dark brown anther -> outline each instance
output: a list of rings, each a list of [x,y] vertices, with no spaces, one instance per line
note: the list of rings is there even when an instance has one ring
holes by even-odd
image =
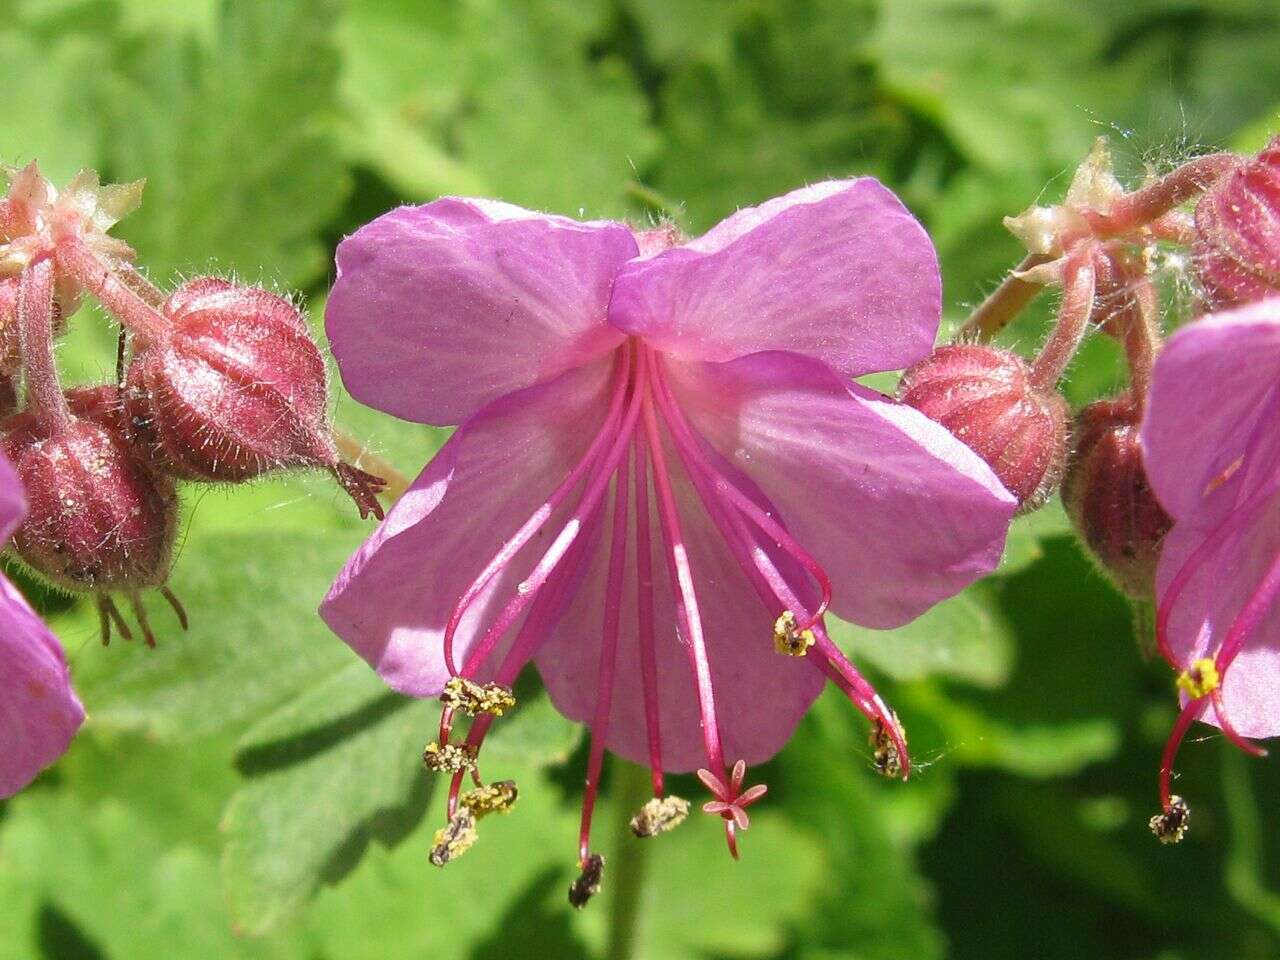
[[[590,899],[600,892],[603,871],[605,864],[605,858],[599,854],[591,854],[582,865],[581,873],[570,886],[568,893],[569,902],[576,909],[582,909],[586,906]]]
[[[1172,795],[1167,808],[1150,819],[1149,826],[1152,832],[1162,844],[1172,844],[1180,842],[1184,837],[1189,825],[1190,811],[1188,804],[1179,795]]]

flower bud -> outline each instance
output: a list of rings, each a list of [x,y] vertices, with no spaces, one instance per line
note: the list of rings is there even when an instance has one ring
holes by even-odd
[[[942,425],[984,459],[1007,489],[1018,499],[1021,514],[1035,510],[1047,500],[1060,479],[1065,459],[1068,413],[1066,402],[1055,390],[1039,388],[1030,383],[1028,363],[1014,353],[987,345],[961,344],[938,347],[931,355],[905,372],[899,387],[900,399]]]
[[[18,413],[0,423],[0,445],[14,466],[28,495],[29,513],[14,535],[13,546],[20,558],[55,585],[74,591],[130,591],[161,585],[168,574],[177,528],[177,500],[172,482],[153,473],[128,442],[115,386],[68,390],[71,419],[49,433],[30,412]]]
[[[1194,264],[1210,307],[1216,308],[1255,301],[1280,292],[1280,137],[1276,137],[1258,156],[1221,178],[1199,201],[1195,210]]]
[[[1129,397],[1122,396],[1093,403],[1081,410],[1074,427],[1075,448],[1062,483],[1063,502],[1077,532],[1097,563],[1123,593],[1136,599],[1150,598],[1154,589],[1154,577],[1162,540],[1173,522],[1153,495],[1143,464],[1140,443],[1140,413]]]
[[[280,468],[308,466],[331,470],[356,501],[362,516],[379,512],[375,496],[381,481],[340,462],[327,423],[326,367],[298,309],[286,299],[257,288],[239,287],[218,278],[199,278],[181,286],[161,308],[171,325],[164,336],[140,345],[127,376],[127,409],[134,432],[160,467],[173,476],[186,480],[240,482]]]

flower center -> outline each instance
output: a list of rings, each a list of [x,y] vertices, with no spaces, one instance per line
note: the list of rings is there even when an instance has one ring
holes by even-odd
[[[698,702],[705,766],[698,774],[714,797],[702,809],[723,819],[730,852],[737,856],[735,832],[749,826],[746,808],[766,793],[763,784],[743,789],[747,766],[740,758],[727,770],[713,675],[684,526],[674,489],[673,470],[682,468],[715,527],[762,603],[760,642],[771,636],[779,653],[804,659],[839,686],[876,725],[873,744],[877,770],[905,777],[910,770],[905,740],[895,716],[832,642],[822,622],[833,592],[829,576],[771,512],[737,486],[686,418],[666,378],[662,356],[634,337],[617,350],[604,422],[579,461],[516,532],[505,541],[458,600],[445,626],[442,652],[451,677],[443,693],[439,738],[424,755],[432,769],[453,774],[448,806],[450,821],[439,837],[443,863],[473,843],[477,809],[460,798],[461,782],[469,772],[478,790],[486,790],[478,765],[480,748],[494,719],[514,706],[511,684],[548,638],[572,598],[612,493],[601,638],[578,856],[584,879],[577,895],[584,901],[598,884],[603,862],[590,848],[590,830],[610,724],[623,597],[631,577],[637,601],[635,625],[653,798],[632,820],[635,834],[647,837],[666,832],[685,818],[688,802],[665,793],[655,626],[654,551],[659,550],[669,578],[678,640],[687,654]],[[569,503],[575,492],[578,498],[551,542],[459,662],[454,644],[462,621],[490,585]],[[813,581],[811,602],[803,602],[761,543],[769,544]],[[475,718],[462,745],[450,742],[458,710]],[[494,652],[511,631],[516,635],[500,658]],[[656,514],[659,537],[652,536],[651,507]],[[482,669],[493,674],[486,684],[475,680]]]

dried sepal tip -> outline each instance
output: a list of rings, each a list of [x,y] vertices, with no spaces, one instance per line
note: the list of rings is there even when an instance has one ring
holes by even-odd
[[[630,829],[637,838],[648,838],[672,831],[685,821],[690,811],[690,802],[678,796],[668,795],[663,797],[654,797],[647,801],[630,820]]]
[[[599,854],[591,854],[583,861],[580,875],[571,883],[568,893],[569,903],[576,909],[582,909],[586,906],[590,899],[600,892],[603,872],[605,864],[605,858]]]

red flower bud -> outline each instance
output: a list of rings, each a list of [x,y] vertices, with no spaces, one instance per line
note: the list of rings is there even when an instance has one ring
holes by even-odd
[[[1092,403],[1078,414],[1074,428],[1075,448],[1062,483],[1063,502],[1080,537],[1100,567],[1126,595],[1140,600],[1153,595],[1155,570],[1162,540],[1173,522],[1155,498],[1145,474],[1140,447],[1140,413],[1127,395]]]
[[[939,423],[983,458],[1008,490],[1018,499],[1022,514],[1034,510],[1049,498],[1062,474],[1066,449],[1068,410],[1065,400],[1055,390],[1038,388],[1029,381],[1030,366],[1018,355],[995,347],[974,344],[940,346],[931,355],[905,372],[899,387],[899,398]]]
[[[258,288],[239,287],[218,278],[199,278],[181,286],[161,308],[171,327],[162,335],[141,344],[128,372],[127,410],[138,439],[146,445],[156,463],[173,476],[186,480],[240,482],[276,469],[299,466],[321,467],[334,473],[365,516],[370,512],[382,516],[375,495],[382,482],[340,461],[327,422],[327,385],[325,365],[297,308],[287,300]]]
[[[1200,199],[1195,210],[1196,237],[1193,246],[1195,268],[1210,306],[1216,308],[1255,301],[1280,292],[1280,137],[1276,137],[1259,155],[1222,178]]]
[[[0,445],[14,466],[28,495],[29,513],[14,535],[14,547],[20,558],[55,585],[74,591],[124,591],[135,597],[139,589],[162,585],[168,573],[177,529],[177,502],[173,482],[152,472],[127,440],[116,387],[107,386],[67,391],[72,416],[67,423],[50,434],[30,412],[18,413],[0,423]]]

